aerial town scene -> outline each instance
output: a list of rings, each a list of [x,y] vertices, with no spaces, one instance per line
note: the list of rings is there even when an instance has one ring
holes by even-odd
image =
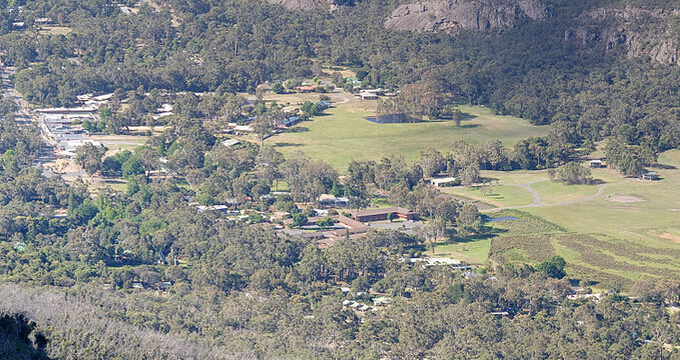
[[[0,359],[680,359],[680,3],[663,0],[441,0],[421,2],[406,0],[0,0]]]

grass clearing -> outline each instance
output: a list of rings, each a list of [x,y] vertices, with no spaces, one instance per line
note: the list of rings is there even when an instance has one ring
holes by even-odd
[[[535,197],[528,191],[520,186],[510,185],[501,185],[495,186],[491,185],[491,194],[483,194],[482,187],[477,186],[469,187],[454,187],[442,188],[442,191],[446,193],[463,197],[470,199],[479,201],[500,207],[513,206],[521,206],[531,204]]]
[[[680,151],[674,150],[660,155],[659,162],[664,165],[654,170],[660,173],[662,180],[645,182],[634,179],[612,179],[611,169],[599,169],[593,171],[594,177],[610,182],[604,191],[604,196],[579,203],[560,206],[525,208],[527,212],[562,226],[573,235],[557,239],[556,251],[569,262],[568,274],[595,281],[616,281],[630,283],[650,277],[680,277],[680,228],[680,213],[674,209],[680,208],[680,190],[677,186],[680,181]],[[617,197],[639,198],[638,202],[614,202]],[[539,182],[535,188],[543,193]]]
[[[531,185],[532,188],[538,191],[541,195],[541,202],[549,204],[553,204],[576,200],[582,198],[583,198],[597,194],[597,187],[594,185],[566,185],[561,183],[550,181],[542,181]]]
[[[597,284],[604,288],[620,285],[624,288],[645,279],[680,277],[680,187],[680,151],[674,150],[659,155],[660,166],[651,168],[660,174],[661,179],[657,181],[643,181],[623,178],[613,169],[592,169],[593,177],[605,183],[602,196],[592,197],[597,191],[597,186],[568,186],[548,181],[546,171],[518,172],[482,172],[482,176],[491,179],[491,187],[501,189],[512,184],[524,184],[531,183],[531,187],[539,192],[543,203],[554,204],[576,200],[572,203],[550,206],[525,207],[520,210],[505,210],[486,213],[489,217],[514,216],[522,220],[489,223],[495,236],[491,241],[490,253],[494,261],[535,264],[551,254],[550,249],[567,260],[567,272],[571,277],[584,280],[586,284]],[[482,197],[477,190],[458,188],[452,190],[470,198]],[[488,197],[507,206],[515,200],[506,195],[504,199]]]
[[[432,255],[439,257],[448,257],[462,260],[474,265],[482,265],[486,263],[491,245],[491,239],[484,239],[466,242],[449,242],[436,244]]]
[[[42,35],[51,35],[55,36],[60,35],[65,35],[69,34],[72,30],[70,27],[58,26],[41,26],[39,29],[39,33]]]
[[[546,134],[549,128],[531,125],[525,120],[509,116],[494,115],[491,110],[483,107],[461,106],[461,110],[471,116],[458,127],[451,121],[430,121],[418,123],[388,124],[378,124],[370,122],[365,118],[374,114],[370,109],[378,104],[374,101],[360,101],[352,99],[324,111],[327,115],[317,116],[311,121],[300,123],[288,131],[269,138],[265,143],[276,148],[287,156],[296,151],[301,151],[314,159],[321,160],[329,163],[342,173],[346,173],[349,163],[353,160],[375,160],[392,155],[403,155],[407,161],[413,161],[419,158],[420,151],[433,147],[444,152],[449,152],[451,143],[456,140],[464,140],[477,143],[492,139],[497,139],[507,146],[513,146],[518,140]]]

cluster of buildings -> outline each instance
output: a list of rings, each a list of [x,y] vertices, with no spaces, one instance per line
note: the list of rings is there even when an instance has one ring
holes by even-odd
[[[362,236],[372,229],[401,229],[407,231],[414,229],[419,224],[415,221],[418,215],[415,212],[401,207],[384,208],[370,209],[357,211],[348,216],[340,214],[329,216],[324,216],[310,217],[300,230],[295,230],[283,229],[283,231],[292,232],[304,237],[316,240],[320,247],[329,247],[334,245],[338,241],[345,238],[357,238]],[[329,218],[333,221],[333,226],[321,229],[317,226],[317,222]],[[286,219],[283,224],[289,225],[293,223],[293,219]],[[391,220],[402,220],[397,222],[392,223]],[[378,222],[381,224],[369,224],[372,222]]]
[[[387,92],[383,89],[379,88],[377,89],[365,89],[355,94],[355,97],[361,100],[378,100],[379,96],[392,97],[396,96],[398,93],[391,92]]]
[[[251,124],[256,118],[256,116],[251,116],[242,123],[240,124],[233,122],[227,124],[228,129],[227,132],[246,133],[253,132],[254,130]],[[295,113],[287,115],[286,117],[278,121],[275,125],[276,128],[282,130],[287,129],[296,124],[300,122],[303,119],[298,115],[298,111],[299,110],[295,109]],[[321,101],[316,104],[323,109],[330,107],[331,103],[326,101]]]
[[[343,309],[355,310],[353,311],[360,312],[376,311],[380,310],[378,308],[374,306],[370,306],[359,302],[347,300],[342,301]]]
[[[52,23],[52,19],[48,17],[43,17],[41,18],[37,18],[33,19],[33,23],[38,26],[47,25]],[[23,6],[9,6],[5,9],[9,14],[19,15],[23,13]],[[16,20],[12,22],[12,28],[17,30],[21,30],[26,29],[27,25],[26,21],[22,21],[17,18]]]
[[[79,128],[72,127],[74,122],[81,123],[85,121],[94,122],[98,121],[98,113],[100,106],[105,105],[114,95],[111,93],[96,96],[92,94],[87,94],[76,96],[79,106],[68,108],[46,108],[34,110],[39,119],[39,125],[43,133],[52,142],[56,145],[58,155],[71,158],[75,156],[75,152],[78,147],[88,143],[98,146],[104,146],[100,143],[92,140],[85,139],[85,131]]]
[[[59,155],[70,157],[74,157],[76,148],[87,143],[91,143],[96,146],[103,146],[99,143],[91,140],[86,140],[82,129],[74,128],[72,125],[77,119],[80,123],[86,120],[91,121],[96,121],[96,117],[97,109],[90,106],[84,106],[73,108],[55,108],[39,109],[35,111],[40,120],[39,125],[43,133],[51,141],[55,144]]]

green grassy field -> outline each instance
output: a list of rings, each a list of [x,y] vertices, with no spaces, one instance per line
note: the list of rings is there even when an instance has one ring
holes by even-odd
[[[532,188],[538,191],[541,195],[541,202],[549,204],[553,204],[571,201],[595,195],[597,191],[597,187],[594,185],[564,185],[564,184],[551,181],[542,181],[531,185]]]
[[[432,254],[433,256],[442,257],[448,257],[462,260],[474,265],[484,265],[487,260],[491,243],[491,239],[484,239],[475,241],[455,243],[455,242],[440,243],[436,245]]]
[[[469,187],[453,187],[441,189],[443,192],[473,200],[477,200],[497,207],[512,206],[521,206],[531,204],[534,200],[534,196],[528,191],[520,186],[512,185],[490,185],[491,190],[489,194],[483,194],[483,188],[479,186]]]
[[[72,29],[68,27],[58,26],[41,26],[39,30],[40,34],[45,35],[65,35],[69,34],[72,30]]]
[[[516,216],[522,220],[489,223],[494,238],[463,244],[476,252],[474,258],[482,263],[484,249],[488,249],[488,254],[494,262],[503,262],[535,264],[555,254],[566,258],[568,275],[605,288],[617,285],[625,287],[644,279],[680,276],[680,187],[680,151],[674,150],[660,155],[659,162],[662,166],[652,169],[662,176],[659,181],[644,181],[622,178],[612,169],[593,169],[593,176],[604,184],[602,194],[597,197],[597,186],[568,186],[548,181],[545,171],[519,172],[482,172],[483,176],[492,179],[492,195],[482,196],[479,190],[460,187],[446,189],[447,192],[485,201],[497,206],[521,206],[530,199],[526,194],[505,191],[515,184],[528,184],[540,194],[542,204],[538,206],[525,206],[518,210],[487,211],[488,216]],[[438,245],[436,252],[462,258],[464,254],[457,250],[460,245]]]
[[[461,127],[456,127],[452,121],[439,121],[403,124],[376,124],[364,119],[373,114],[370,107],[375,107],[375,102],[350,100],[326,111],[326,115],[318,116],[311,121],[301,123],[289,131],[274,136],[265,141],[265,145],[273,146],[286,155],[300,151],[315,159],[322,160],[329,163],[342,173],[346,172],[349,163],[353,160],[377,160],[388,155],[402,155],[409,161],[417,159],[421,151],[431,147],[448,152],[453,141],[461,139],[472,142],[482,142],[489,139],[498,139],[507,146],[511,146],[519,140],[532,136],[544,135],[548,131],[547,127],[533,126],[526,121],[515,117],[494,115],[490,109],[480,107],[460,106],[461,110],[472,117],[463,121]]]

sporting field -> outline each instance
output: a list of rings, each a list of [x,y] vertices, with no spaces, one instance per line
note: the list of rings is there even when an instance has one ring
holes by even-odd
[[[594,169],[593,174],[600,184],[587,186],[565,186],[547,181],[546,172],[483,172],[484,176],[496,179],[492,194],[482,195],[479,189],[451,188],[448,192],[484,200],[496,206],[516,209],[488,211],[487,216],[516,216],[522,220],[491,223],[497,234],[491,241],[490,249],[491,259],[497,261],[534,264],[556,254],[563,256],[568,262],[567,272],[573,277],[608,286],[618,284],[625,287],[644,278],[680,277],[680,187],[680,151],[674,150],[660,155],[659,162],[662,166],[652,169],[662,176],[659,181],[644,181],[622,178],[611,169]],[[534,190],[539,195],[537,200],[526,186]],[[525,204],[532,196],[537,203]],[[476,247],[486,246],[486,240],[482,240]],[[527,192],[517,194],[516,188]]]
[[[408,162],[417,159],[421,150],[433,147],[445,152],[449,152],[452,141],[463,139],[472,142],[482,142],[489,139],[498,139],[511,148],[518,140],[546,134],[549,128],[530,125],[528,121],[513,117],[494,115],[491,110],[480,107],[460,106],[462,111],[470,115],[469,119],[463,121],[459,128],[451,121],[439,121],[403,124],[376,124],[365,119],[375,113],[370,110],[376,106],[376,101],[347,100],[325,111],[326,115],[314,117],[312,121],[300,123],[291,130],[269,138],[265,143],[288,155],[296,151],[300,151],[315,159],[322,160],[331,164],[342,173],[346,172],[349,163],[353,160],[377,160],[388,155],[403,155]]]

